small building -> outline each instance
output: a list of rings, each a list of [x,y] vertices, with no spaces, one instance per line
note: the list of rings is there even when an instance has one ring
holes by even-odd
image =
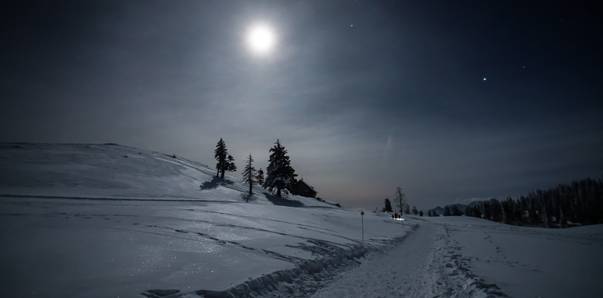
[[[297,195],[308,197],[316,197],[317,193],[312,186],[311,186],[304,182],[302,178],[291,185],[289,189],[292,194]]]

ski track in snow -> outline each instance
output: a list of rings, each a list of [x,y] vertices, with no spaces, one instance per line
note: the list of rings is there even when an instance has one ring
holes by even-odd
[[[471,291],[477,296],[493,297],[493,296],[562,298],[567,297],[599,297],[603,289],[600,279],[603,274],[603,259],[600,254],[603,249],[603,226],[599,225],[562,229],[535,228],[506,225],[480,219],[467,217],[437,218],[427,219],[443,226],[446,236],[439,240],[448,243],[437,246],[444,247],[442,255],[447,258],[453,267],[459,268],[460,275],[465,275],[466,283],[455,283],[463,285],[463,289]]]
[[[501,291],[499,287],[493,283],[489,283],[474,273],[471,269],[471,257],[466,256],[459,243],[450,232],[450,228],[446,225],[441,225],[435,241],[436,248],[433,252],[428,271],[431,272],[431,293],[427,296],[434,297],[457,297],[461,298],[470,297],[506,297],[507,295]]]
[[[404,241],[390,250],[380,254],[375,254],[363,261],[361,265],[337,276],[331,284],[320,290],[312,297],[316,298],[339,297],[495,297],[506,296],[496,285],[487,283],[482,279],[471,272],[468,258],[461,255],[461,248],[451,236],[449,229],[446,225],[439,225],[423,221],[418,228],[406,237]]]
[[[310,261],[300,260],[296,268],[277,272],[254,279],[224,291],[214,291],[200,290],[187,293],[175,292],[168,290],[152,290],[144,294],[151,298],[166,297],[174,298],[178,297],[199,296],[208,298],[221,297],[310,297],[317,298],[340,297],[457,297],[461,298],[476,297],[507,297],[496,285],[488,283],[470,271],[469,258],[461,256],[461,248],[451,236],[448,226],[423,221],[420,225],[415,223],[412,232],[382,247],[353,246],[348,250],[340,250],[326,258]]]
[[[400,243],[386,252],[374,254],[363,260],[362,264],[351,270],[344,272],[337,276],[331,284],[315,293],[312,297],[318,298],[337,297],[427,297],[426,291],[432,286],[427,283],[427,267],[429,256],[432,252],[436,233],[436,227],[429,225],[421,225]]]

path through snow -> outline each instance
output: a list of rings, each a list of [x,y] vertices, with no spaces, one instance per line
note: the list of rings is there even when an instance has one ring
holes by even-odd
[[[427,297],[432,286],[429,284],[431,279],[428,271],[429,260],[433,251],[438,228],[431,224],[421,224],[414,232],[410,233],[402,243],[383,254],[375,254],[369,257],[359,266],[351,270],[344,272],[335,278],[331,284],[315,293],[314,297]]]
[[[550,229],[510,226],[475,218],[463,217],[436,217],[432,218],[412,218],[419,221],[418,227],[401,242],[384,253],[374,253],[363,259],[361,264],[334,277],[330,284],[316,292],[313,297],[453,297],[457,298],[514,297],[599,297],[603,289],[600,279],[603,269],[603,259],[599,256],[603,243],[603,225],[558,230]]]

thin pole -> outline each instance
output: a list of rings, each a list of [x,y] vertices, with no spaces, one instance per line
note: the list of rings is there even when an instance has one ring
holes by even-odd
[[[362,225],[361,223],[362,227],[362,242],[364,242],[364,223],[363,221],[364,211],[361,211],[361,221]]]

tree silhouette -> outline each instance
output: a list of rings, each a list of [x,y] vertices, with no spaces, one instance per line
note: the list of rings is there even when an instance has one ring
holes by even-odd
[[[232,155],[228,155],[227,162],[226,170],[228,171],[232,171],[233,172],[237,170],[237,168],[234,162],[234,157]]]
[[[405,194],[402,192],[401,187],[397,187],[396,192],[396,197],[398,204],[399,211],[400,215],[404,214],[406,202],[405,204]],[[407,211],[406,213],[408,213]]]
[[[385,201],[385,205],[383,209],[383,212],[393,212],[392,206],[390,201],[389,198],[386,198]]]
[[[262,169],[261,168],[257,171],[256,180],[257,184],[261,186],[265,185],[264,184],[264,173]]]
[[[215,158],[217,162],[216,167],[217,172],[215,176],[224,179],[225,171],[236,171],[236,166],[234,162],[234,158],[232,155],[228,154],[228,150],[224,141],[221,137],[216,146],[214,153]]]
[[[519,198],[508,197],[503,200],[492,199],[472,202],[467,205],[448,205],[444,207],[444,215],[466,215],[514,225],[523,225],[551,227],[564,227],[577,225],[596,224],[603,223],[603,180],[588,178],[546,190],[537,190]],[[434,208],[428,214],[434,214]]]
[[[253,166],[253,159],[251,155],[249,155],[248,159],[242,174],[243,174],[243,182],[248,184],[249,188],[248,194],[249,194],[248,198],[250,197],[249,196],[253,195],[253,186],[255,183],[255,174],[256,170]]]
[[[226,145],[222,138],[220,138],[216,146],[214,153],[215,158],[217,162],[216,167],[217,172],[216,173],[216,177],[219,177],[224,178],[224,170],[226,169],[227,157],[228,153],[226,147]]]
[[[280,198],[282,189],[289,187],[295,180],[296,175],[294,170],[290,164],[290,159],[284,146],[281,145],[279,140],[277,139],[274,146],[270,149],[269,164],[267,168],[267,176],[264,184],[271,192],[276,188],[276,196]]]

